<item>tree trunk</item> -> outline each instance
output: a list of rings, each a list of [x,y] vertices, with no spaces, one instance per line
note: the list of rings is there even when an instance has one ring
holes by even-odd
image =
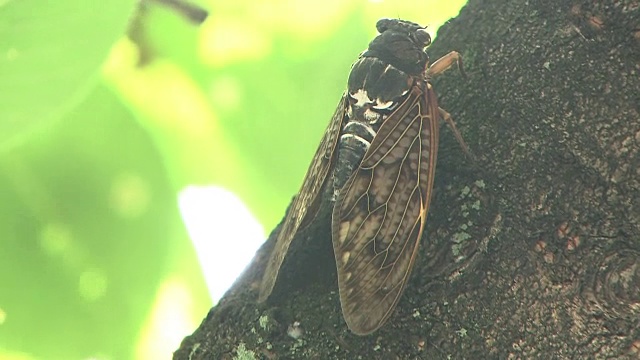
[[[458,17],[442,27],[429,53],[433,60],[453,49],[463,53],[468,79],[463,79],[452,71],[433,80],[442,107],[450,111],[476,159],[475,165],[467,161],[448,128],[443,127],[434,194],[417,261],[403,297],[389,321],[373,335],[361,337],[349,333],[341,314],[329,229],[328,211],[293,243],[271,298],[264,305],[256,302],[258,285],[277,232],[277,228],[238,282],[210,312],[195,333],[185,339],[173,359],[373,359],[640,358],[640,2],[628,0],[576,1],[516,0],[471,0]],[[287,328],[297,321],[305,331],[297,340],[287,335]]]

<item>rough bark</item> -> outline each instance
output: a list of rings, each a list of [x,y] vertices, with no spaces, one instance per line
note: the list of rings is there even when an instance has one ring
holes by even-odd
[[[466,161],[450,131],[443,126],[434,196],[417,263],[406,290],[396,310],[385,326],[371,336],[359,337],[348,332],[341,315],[327,216],[293,243],[270,302],[256,304],[257,287],[277,229],[236,284],[207,316],[196,332],[185,339],[173,359],[251,359],[250,350],[256,359],[369,359],[640,358],[640,5],[638,1],[471,0],[458,16],[442,28],[429,51],[432,60],[454,49],[463,53],[469,77],[463,81],[456,73],[443,75],[434,82],[442,107],[450,111],[477,160],[475,166]],[[306,331],[297,341],[287,335],[287,328],[297,320]]]

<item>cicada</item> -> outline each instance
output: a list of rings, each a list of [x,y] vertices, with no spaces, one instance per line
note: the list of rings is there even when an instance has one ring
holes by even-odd
[[[425,49],[432,41],[424,26],[397,19],[382,19],[375,24],[379,33],[353,65],[348,80],[348,86],[340,101],[305,177],[302,187],[292,203],[282,226],[262,280],[259,301],[265,301],[271,293],[287,251],[295,235],[314,219],[324,194],[330,194],[334,203],[332,214],[332,239],[336,263],[341,306],[346,323],[353,333],[361,335],[369,334],[382,326],[391,315],[401,296],[416,258],[432,195],[439,137],[439,121],[441,117],[450,124],[456,137],[468,155],[468,150],[448,113],[440,109],[430,79],[456,63],[462,72],[461,56],[456,52],[451,52],[430,65]]]

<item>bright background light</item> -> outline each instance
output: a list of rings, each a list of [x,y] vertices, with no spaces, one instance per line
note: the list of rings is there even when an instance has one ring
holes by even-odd
[[[240,274],[252,258],[259,247],[265,240],[264,230],[258,221],[249,211],[239,198],[232,193],[220,187],[214,186],[189,186],[179,194],[179,207],[190,237],[194,245],[213,303],[217,302]]]

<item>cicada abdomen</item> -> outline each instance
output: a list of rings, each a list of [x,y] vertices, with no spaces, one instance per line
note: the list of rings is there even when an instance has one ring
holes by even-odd
[[[272,268],[281,264],[289,244],[303,221],[307,221],[324,187],[332,185],[335,203],[332,215],[332,236],[343,315],[349,328],[356,334],[369,334],[382,326],[392,313],[403,291],[415,261],[431,198],[438,145],[439,120],[441,116],[452,125],[457,139],[466,147],[447,113],[440,109],[429,78],[445,70],[455,63],[461,64],[458,53],[452,52],[429,67],[429,58],[425,50],[431,40],[425,28],[413,23],[396,19],[382,19],[376,25],[380,34],[372,41],[353,66],[348,81],[348,89],[340,102],[301,189],[287,216],[263,281],[261,299],[267,297],[275,281]]]

